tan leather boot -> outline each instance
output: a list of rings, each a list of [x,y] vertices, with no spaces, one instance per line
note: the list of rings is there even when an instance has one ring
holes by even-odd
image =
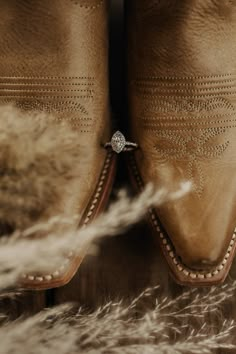
[[[127,6],[129,84],[129,97],[132,139],[138,143],[140,148],[134,155],[132,161],[132,175],[138,188],[151,181],[158,187],[165,187],[170,190],[176,190],[182,181],[188,180],[192,181],[192,192],[177,201],[167,203],[158,209],[150,211],[150,221],[176,281],[182,284],[205,285],[223,282],[229,271],[235,252],[236,200],[236,122],[235,118],[236,102],[236,77],[235,66],[236,44],[236,7],[234,1],[192,0],[179,1],[175,0],[129,0]]]
[[[78,138],[87,151],[87,164],[81,168],[80,185],[78,185],[78,196],[74,195],[74,200],[69,202],[71,209],[71,215],[77,214],[81,216],[80,225],[85,226],[105,207],[113,180],[115,161],[112,153],[104,149],[103,144],[110,140],[111,128],[109,110],[108,87],[108,4],[106,0],[20,0],[7,1],[3,0],[0,5],[1,19],[0,34],[0,103],[13,103],[19,108],[29,111],[37,110],[54,114],[58,121],[68,121],[78,133]],[[24,286],[39,289],[60,286],[69,281],[76,271],[86,251],[85,249],[78,258],[70,255],[70,267],[62,267],[50,274],[25,275]]]

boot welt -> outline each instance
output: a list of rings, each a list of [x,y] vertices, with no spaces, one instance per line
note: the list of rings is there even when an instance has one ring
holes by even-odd
[[[48,274],[24,274],[20,282],[19,286],[24,289],[33,290],[43,290],[60,287],[66,285],[74,276],[86,255],[89,245],[77,254],[73,249],[68,254],[61,266]],[[111,192],[116,171],[116,154],[110,151],[108,151],[102,170],[93,195],[88,204],[77,228],[83,228],[94,220],[106,207]]]
[[[188,286],[209,286],[222,284],[225,280],[230,270],[236,251],[236,227],[235,229],[223,259],[218,265],[209,270],[198,270],[192,269],[186,266],[178,255],[170,238],[162,226],[155,209],[151,208],[148,212],[147,218],[149,226],[151,227],[151,231],[155,241],[161,249],[170,269],[170,273],[176,282],[181,285]],[[134,153],[130,153],[128,160],[128,167],[132,185],[137,192],[143,191],[144,184],[135,161]]]

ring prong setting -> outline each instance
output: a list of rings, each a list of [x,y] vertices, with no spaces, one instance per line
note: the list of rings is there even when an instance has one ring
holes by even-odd
[[[123,134],[119,131],[118,131],[114,133],[111,140],[111,146],[114,152],[117,152],[115,153],[120,154],[124,149],[126,145],[126,140]]]
[[[138,145],[135,143],[127,141],[125,137],[120,131],[116,131],[113,135],[110,142],[105,144],[104,147],[107,148],[112,148],[112,150],[118,154],[125,151],[132,151],[138,148]]]

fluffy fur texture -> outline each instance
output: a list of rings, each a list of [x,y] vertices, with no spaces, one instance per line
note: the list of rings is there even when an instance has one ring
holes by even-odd
[[[57,214],[59,205],[67,192],[67,185],[73,186],[73,181],[79,178],[79,170],[85,161],[84,154],[77,135],[67,124],[56,124],[49,115],[30,113],[24,113],[10,106],[0,107],[0,219],[3,228],[2,232],[14,229],[23,229],[30,226],[37,220],[42,217],[49,217],[52,213]]]
[[[235,354],[236,346],[232,344],[232,338],[235,331],[235,322],[229,319],[221,320],[218,329],[210,326],[209,315],[218,320],[223,307],[235,294],[235,284],[229,285],[199,292],[195,289],[185,292],[173,299],[159,297],[159,287],[145,290],[140,296],[127,305],[121,302],[109,303],[92,313],[87,313],[82,309],[73,309],[71,305],[64,305],[42,313],[27,319],[22,319],[12,323],[5,323],[0,328],[0,354],[39,354],[43,353],[56,354],[82,353],[97,354],[155,354],[206,354],[219,353],[220,348],[224,354],[228,350]],[[151,298],[153,304],[146,305]]]

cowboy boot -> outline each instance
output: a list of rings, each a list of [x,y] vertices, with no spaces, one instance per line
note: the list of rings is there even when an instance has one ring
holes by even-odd
[[[115,159],[111,152],[104,149],[103,144],[110,139],[111,123],[110,124],[108,89],[108,0],[20,0],[6,1],[2,0],[0,6],[1,15],[0,58],[0,104],[13,104],[21,110],[30,112],[37,111],[52,114],[58,122],[68,122],[77,134],[77,139],[85,149],[86,163],[80,169],[80,175],[77,194],[66,204],[71,215],[80,215],[79,226],[86,226],[105,206],[111,189],[114,173]],[[73,256],[73,252],[68,257],[69,266],[60,268],[49,274],[24,274],[23,287],[35,289],[42,289],[60,286],[68,282],[76,272],[87,250],[82,250],[79,256]]]
[[[236,199],[236,139],[236,122],[235,118],[236,102],[236,76],[234,59],[236,52],[235,38],[236,34],[236,7],[233,1],[193,0],[178,1],[174,0],[129,0],[127,5],[128,57],[129,78],[128,89],[132,139],[141,147],[132,154],[130,162],[133,180],[139,189],[150,181],[157,187],[175,191],[183,181],[191,181],[192,189],[187,195],[180,199],[167,202],[162,206],[150,211],[149,217],[155,236],[158,240],[175,279],[179,284],[196,285],[208,285],[223,282],[229,271],[235,253]]]

